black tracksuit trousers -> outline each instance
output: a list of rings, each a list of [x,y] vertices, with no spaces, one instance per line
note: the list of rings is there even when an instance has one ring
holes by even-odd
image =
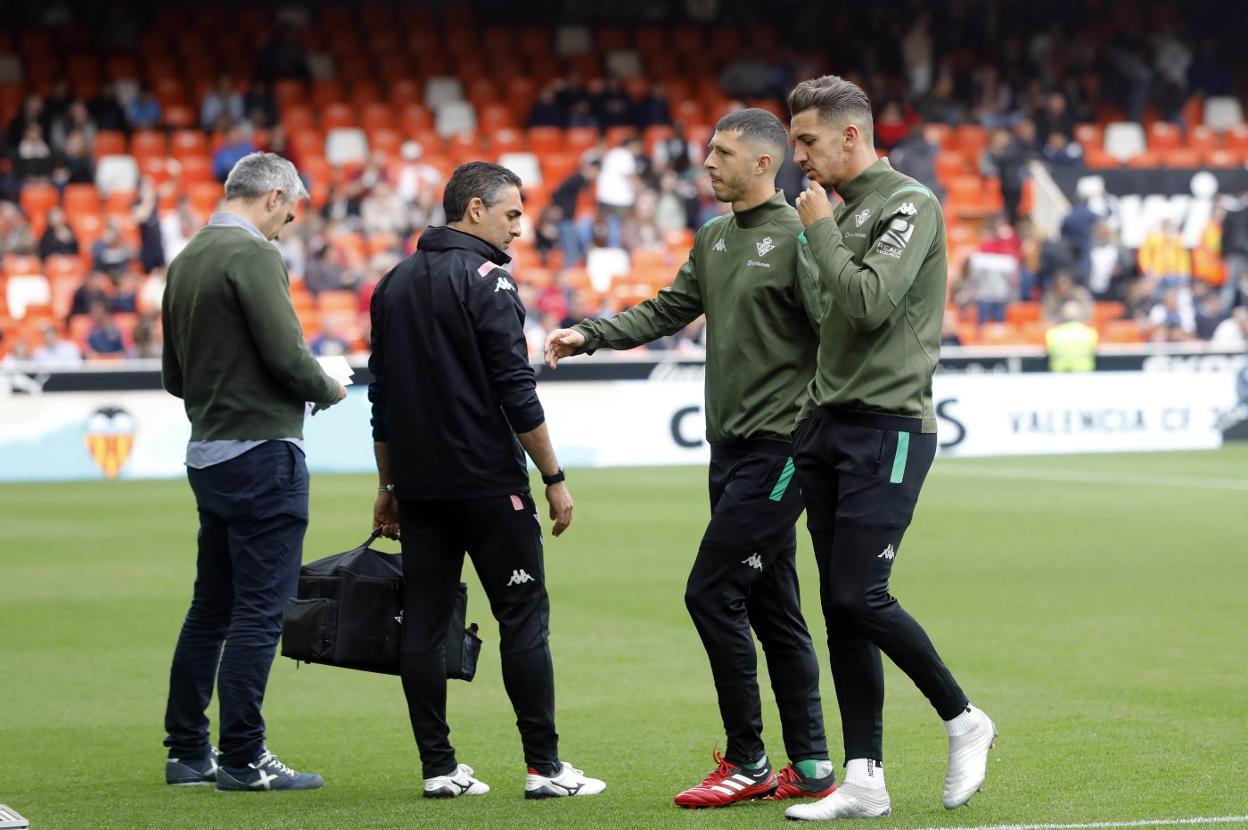
[[[936,434],[921,434],[919,419],[818,409],[797,428],[794,445],[797,474],[806,502],[808,525],[819,567],[821,602],[826,620],[833,678],[842,720],[846,759],[867,758],[882,761],[882,714],[884,691],[881,651],[909,676],[943,719],[949,720],[964,710],[968,701],[922,628],[889,593],[889,577],[937,446]]]

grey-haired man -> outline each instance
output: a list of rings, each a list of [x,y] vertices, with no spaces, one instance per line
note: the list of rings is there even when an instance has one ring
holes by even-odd
[[[254,153],[238,161],[226,180],[226,202],[170,265],[162,309],[164,335],[162,381],[165,389],[183,400],[192,429],[185,460],[199,515],[197,575],[192,600],[173,657],[166,717],[167,784],[216,784],[219,790],[315,789],[323,785],[320,775],[296,773],[266,749],[262,704],[287,599],[294,594],[308,517],[309,479],[301,445],[305,401],[324,409],[345,398],[346,389],[322,370],[306,346],[290,298],[288,273],[273,242],[307,194],[291,162],[273,154]],[[207,715],[215,678],[220,700],[220,756],[211,748]]]

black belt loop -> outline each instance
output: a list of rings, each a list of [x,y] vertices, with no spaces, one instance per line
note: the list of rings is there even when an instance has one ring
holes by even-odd
[[[889,414],[842,410],[824,406],[815,411],[833,422],[846,425],[871,428],[910,433],[922,433],[923,419]]]

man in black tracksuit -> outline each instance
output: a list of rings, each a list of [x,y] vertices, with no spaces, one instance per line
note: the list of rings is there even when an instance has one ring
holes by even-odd
[[[525,312],[509,273],[501,267],[511,260],[503,251],[520,232],[520,179],[504,167],[475,161],[457,169],[445,189],[444,208],[449,225],[426,230],[416,251],[380,281],[372,301],[372,423],[380,485],[374,512],[374,528],[402,542],[405,589],[401,675],[423,768],[424,796],[441,798],[483,794],[490,788],[474,777],[472,768],[457,762],[446,722],[445,640],[466,550],[471,558],[499,624],[504,683],[515,710],[527,765],[526,798],[597,794],[606,785],[559,761],[540,517],[529,490],[526,451],[542,474],[556,537],[571,523],[573,503],[549,439],[522,328]]]

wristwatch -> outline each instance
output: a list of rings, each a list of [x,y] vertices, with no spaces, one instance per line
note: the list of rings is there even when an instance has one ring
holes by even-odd
[[[542,475],[542,480],[545,485],[551,485],[565,481],[566,477],[564,469],[560,466],[556,473],[550,476]]]

